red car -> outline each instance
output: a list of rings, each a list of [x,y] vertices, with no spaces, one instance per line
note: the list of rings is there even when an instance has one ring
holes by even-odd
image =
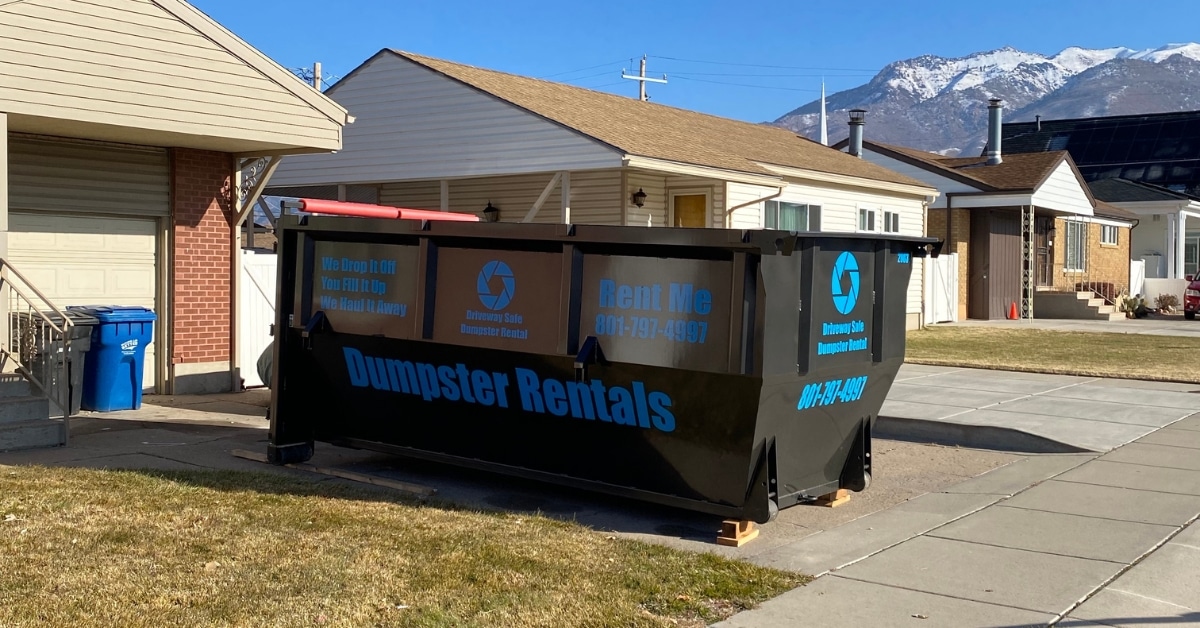
[[[1184,303],[1183,306],[1185,319],[1194,320],[1200,308],[1200,275],[1186,277],[1190,282],[1185,291]]]

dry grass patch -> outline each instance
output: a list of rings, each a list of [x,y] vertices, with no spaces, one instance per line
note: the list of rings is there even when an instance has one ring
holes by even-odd
[[[1051,330],[973,327],[932,328],[907,332],[906,360],[911,363],[985,368],[1007,370],[1200,383],[1200,370],[1196,366],[1200,356],[1200,338],[1131,334],[1069,332]]]
[[[319,484],[277,475],[222,472],[167,473],[0,466],[0,626],[144,627],[185,626],[700,626],[804,583],[805,577],[707,555],[689,553],[606,536],[573,524],[540,517],[480,513],[406,503],[387,493],[326,482]]]

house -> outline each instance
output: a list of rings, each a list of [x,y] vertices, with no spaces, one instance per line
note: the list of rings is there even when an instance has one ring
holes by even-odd
[[[1140,225],[1132,249],[1134,259],[1147,259],[1146,277],[1181,279],[1200,270],[1200,208],[1195,201],[1200,195],[1200,111],[1038,121],[1026,123],[1006,123],[1001,131],[1006,152],[1036,152],[1064,150],[1070,153],[1084,178],[1093,184],[1093,191],[1102,189],[1112,203],[1149,219]],[[1098,182],[1117,179],[1135,182],[1136,186],[1117,184],[1095,187]]]
[[[953,288],[957,295],[941,320],[1008,318],[1014,305],[1023,318],[1120,318],[1112,306],[1118,294],[1128,289],[1130,230],[1138,222],[1132,214],[1096,200],[1066,151],[1020,154],[1001,153],[1001,143],[982,157],[949,158],[923,151],[868,141],[852,135],[836,146],[869,161],[912,177],[938,189],[939,197],[929,208],[928,236],[944,238],[943,255],[951,254],[957,263]],[[1002,105],[996,99],[990,103],[992,138],[999,130]]]
[[[347,129],[344,148],[336,154],[288,157],[277,171],[267,194],[337,199],[458,212],[483,212],[484,218],[502,221],[745,229],[776,228],[793,230],[858,231],[860,212],[876,217],[864,230],[918,236],[925,234],[924,209],[937,190],[914,179],[848,156],[777,127],[747,123],[551,82],[507,74],[385,48],[325,92],[356,116],[356,123]],[[910,293],[909,326],[921,325],[921,273],[918,265]]]
[[[228,390],[239,381],[231,359],[236,347],[234,287],[238,274],[239,226],[282,154],[337,151],[348,116],[345,110],[182,0],[0,0],[0,254],[5,268],[4,299],[8,306],[47,311],[72,305],[105,304],[146,306],[156,311],[155,335],[146,355],[143,386],[166,394]],[[5,363],[20,359],[15,340],[2,333]]]
[[[1145,261],[1145,278],[1179,278],[1200,273],[1200,197],[1154,185],[1118,178],[1092,180],[1089,186],[1096,198],[1138,216],[1139,224],[1131,240],[1131,253],[1134,259]],[[1180,224],[1186,226],[1189,217],[1197,227],[1191,232],[1179,228]],[[1168,252],[1180,252],[1181,260]]]

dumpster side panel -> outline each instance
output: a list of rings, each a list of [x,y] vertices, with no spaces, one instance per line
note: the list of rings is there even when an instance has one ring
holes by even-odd
[[[759,412],[759,438],[774,438],[777,496],[781,508],[838,488],[843,472],[863,425],[873,422],[903,360],[906,296],[912,258],[907,244],[903,256],[895,255],[884,241],[820,237],[806,239],[793,256],[763,256],[761,266],[768,297],[763,386]],[[791,351],[791,369],[787,369],[786,351]]]
[[[569,358],[330,333],[311,335],[307,350],[299,334],[291,334],[285,348],[289,372],[304,372],[302,386],[288,384],[280,397],[291,400],[283,409],[311,416],[333,411],[336,421],[317,416],[310,424],[315,441],[376,443],[682,498],[740,509],[746,497],[746,460],[753,436],[759,384],[752,378],[616,363],[589,366],[584,376]],[[718,396],[695,395],[697,390],[721,390]]]

